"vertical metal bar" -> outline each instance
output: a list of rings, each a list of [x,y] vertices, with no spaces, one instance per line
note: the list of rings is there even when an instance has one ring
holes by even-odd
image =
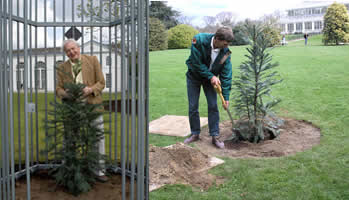
[[[53,49],[57,48],[56,47],[56,38],[57,40],[56,33],[56,26],[54,26],[53,29]],[[53,21],[56,22],[56,0],[54,0],[53,5]],[[56,88],[56,70],[54,67],[53,74],[53,88]],[[57,143],[57,133],[55,130],[55,136],[54,140],[55,144],[55,159],[56,161]],[[56,64],[57,60],[56,51],[54,51],[53,59],[54,65]],[[54,100],[56,103],[57,99],[57,97],[55,94],[54,96]],[[56,106],[54,109],[56,113]],[[56,119],[56,114],[55,114],[54,118]]]
[[[127,74],[125,63],[125,5],[124,1],[121,1],[121,53],[121,75],[122,73],[121,80],[121,92],[122,90],[121,97],[121,160],[122,180],[122,199],[125,200],[126,198],[125,191],[125,185],[126,179],[125,174],[125,121],[125,91],[126,87],[125,83]]]
[[[93,55],[93,27],[91,24],[90,29],[90,43],[91,41],[90,50],[90,55]],[[90,18],[90,22],[93,22],[93,14],[89,15],[91,16]],[[91,1],[91,8],[93,8],[93,1]]]
[[[47,123],[48,115],[47,111],[48,109],[48,105],[47,100],[48,102],[47,89],[48,82],[47,78],[46,79],[45,88],[45,123]],[[44,49],[47,49],[47,28],[45,25],[44,30]],[[47,60],[47,51],[44,51],[45,72],[45,78],[46,76],[47,77],[47,65],[48,67]],[[47,9],[46,9],[47,4],[47,0],[45,0],[44,3],[44,22],[47,22]],[[46,165],[49,161],[48,160],[48,151],[46,151],[45,155],[45,159]],[[48,150],[48,145],[49,145],[47,140],[45,140],[45,146],[45,150]],[[48,131],[49,130],[45,129],[45,139],[48,137]]]
[[[0,82],[0,134],[1,138],[4,138],[3,135],[5,131],[4,130],[5,125],[4,124],[4,120],[3,113],[4,115],[3,108],[3,104],[4,104],[3,100],[5,95],[4,94],[3,83],[2,85],[3,79],[3,74],[2,76],[3,70],[3,66],[2,62],[3,56],[3,49],[2,42],[4,41],[3,34],[2,24],[4,19],[2,5],[3,7],[3,3],[4,2],[0,1],[0,34],[0,79],[1,77]],[[0,200],[2,200],[3,194],[4,188],[3,190],[4,182],[2,169],[3,171],[4,167],[3,168],[4,163],[3,161],[4,155],[3,157],[4,149],[3,151],[4,144],[3,146],[4,141],[5,140],[1,139],[0,144],[0,164],[1,168],[0,173]]]
[[[126,159],[127,169],[131,168],[130,167],[129,162],[129,151],[130,153],[129,143],[130,137],[129,139],[130,131],[130,113],[131,115],[130,107],[131,102],[130,104],[131,93],[128,91],[131,91],[130,76],[130,53],[130,29],[130,24],[128,21],[127,26],[127,31],[126,29],[127,37],[127,48],[126,46],[127,52],[127,58],[128,58],[126,62],[127,70],[127,99],[126,104],[127,112],[126,110],[127,116],[127,123],[126,144],[127,144],[126,151]],[[126,4],[127,10],[126,15],[129,16],[129,0],[127,0],[127,6]]]
[[[3,161],[4,159],[5,165],[4,171],[6,186],[6,195],[3,196],[9,199],[10,197],[10,175],[9,164],[10,166],[9,159],[9,146],[8,141],[9,143],[8,132],[9,134],[8,127],[8,120],[9,122],[8,115],[8,93],[9,95],[8,86],[8,79],[7,74],[8,66],[7,62],[8,56],[8,48],[7,44],[8,40],[7,17],[8,13],[8,8],[7,1],[4,1],[3,10],[5,15],[3,15],[3,36],[5,40],[4,39],[3,45],[3,49],[6,53],[2,56],[3,76],[3,87],[5,92],[4,93],[4,102],[3,106],[5,121],[4,119],[5,124],[4,133],[5,133],[3,138],[1,139],[5,141],[4,146],[5,151]]]
[[[131,175],[130,180],[131,178],[130,191],[130,199],[134,199],[134,191],[135,169],[135,159],[136,161],[135,151],[136,141],[135,143],[136,135],[136,66],[136,56],[135,56],[137,52],[136,47],[136,34],[135,13],[135,0],[131,0],[131,57],[132,55],[131,62],[131,87],[132,85],[131,91],[132,95],[131,96],[131,108],[132,116],[131,123],[132,121],[131,128]]]
[[[29,37],[30,47],[29,45],[30,52],[29,50],[30,60],[30,99],[30,103],[34,102],[33,101],[33,73],[32,56],[33,52],[32,43],[32,25],[29,25],[30,30],[29,28],[30,33]],[[34,144],[33,125],[33,112],[30,112],[30,124],[31,142],[31,153],[30,151],[31,159],[31,165],[35,164],[34,163]],[[30,5],[29,10],[29,15],[28,19],[32,20],[32,10],[31,8],[32,4],[32,0],[29,1]]]
[[[0,113],[2,125],[1,128],[1,139],[2,137],[1,144],[1,162],[2,166],[0,171],[1,175],[0,198],[7,199],[6,188],[6,177],[5,173],[6,161],[5,156],[6,158],[5,151],[6,153],[5,145],[6,141],[4,140],[6,132],[5,128],[7,125],[6,121],[5,123],[6,118],[4,110],[5,101],[7,98],[6,89],[4,85],[4,79],[5,81],[4,74],[4,55],[6,50],[4,47],[4,43],[6,40],[3,33],[4,33],[4,26],[5,14],[6,12],[4,6],[4,2],[1,1],[0,4],[1,15],[0,26],[1,37],[0,46],[1,53],[0,62],[0,79],[1,77],[0,84],[0,109],[1,113]]]
[[[84,27],[82,27],[81,30],[82,34],[81,43],[81,53],[84,54],[84,44],[83,46],[84,42]],[[84,10],[84,0],[81,0],[81,6],[83,12]],[[81,16],[81,22],[84,22],[84,12]],[[64,1],[65,3],[65,0]]]
[[[9,1],[9,56],[10,76],[10,100],[9,98],[10,104],[10,118],[9,116],[10,122],[10,134],[11,154],[11,180],[12,186],[11,184],[12,190],[12,199],[15,199],[15,179],[14,175],[15,171],[15,163],[14,156],[15,152],[14,145],[14,130],[13,103],[13,21],[12,16],[13,14],[12,1]]]
[[[22,158],[21,135],[21,112],[21,90],[23,86],[22,81],[22,71],[20,68],[20,55],[19,57],[20,51],[20,27],[19,22],[17,22],[17,71],[18,74],[17,84],[19,84],[17,87],[17,98],[18,104],[17,102],[18,110],[17,114],[18,123],[17,121],[18,139],[18,161],[19,159],[18,165],[18,169],[21,170],[22,166]],[[17,11],[19,14],[19,6],[17,6]]]
[[[25,112],[24,116],[25,126],[25,155],[26,159],[25,163],[26,167],[26,172],[27,192],[27,200],[31,200],[30,181],[30,168],[29,164],[30,160],[29,153],[29,146],[28,125],[28,79],[27,81],[28,75],[28,8],[28,1],[24,1],[24,31],[23,29],[24,35],[24,108]]]
[[[117,30],[117,26],[114,27],[115,43],[115,81],[115,95],[114,99],[115,109],[114,126],[115,134],[114,132],[115,155],[115,159],[117,162],[118,148],[118,113],[117,103],[118,101],[118,68],[118,44],[117,35],[118,37]],[[115,4],[115,8],[116,10],[116,6]]]
[[[145,16],[146,18],[146,27],[145,56],[145,93],[146,91],[145,98],[145,116],[146,120],[145,121],[146,125],[145,130],[146,131],[145,138],[145,162],[146,167],[145,176],[146,182],[145,195],[145,199],[149,199],[149,148],[149,0],[145,0],[146,4],[146,12]]]
[[[138,1],[138,45],[139,49],[138,62],[138,89],[139,87],[138,94],[139,119],[138,128],[138,157],[137,178],[138,188],[138,192],[139,196],[136,197],[139,199],[144,199],[144,172],[145,168],[144,163],[144,149],[145,151],[144,144],[144,107],[144,53],[145,55],[144,48],[144,6],[143,1]]]
[[[37,108],[35,113],[36,129],[36,162],[39,163],[39,124],[39,119],[38,114],[39,116],[38,101],[39,103],[38,96],[38,89],[36,86],[35,95],[35,100],[36,98],[35,107]],[[35,49],[38,50],[38,28],[39,27],[35,26]],[[37,23],[38,19],[38,0],[35,0],[35,20]],[[35,57],[35,66],[38,65],[38,56],[36,52]],[[39,73],[39,77],[36,77],[35,83],[37,80],[37,79],[41,80],[42,77],[40,73],[42,73],[42,72]],[[39,82],[39,83],[40,84],[42,81]],[[37,73],[34,74],[37,75]],[[44,111],[47,112],[47,110]]]
[[[109,25],[108,29],[109,45],[109,54],[108,52],[109,60],[109,75],[110,79],[109,92],[109,101],[108,99],[109,105],[109,143],[109,158],[111,161],[112,157],[112,122],[111,124],[112,118],[112,104],[111,100],[112,90],[112,73],[111,69],[112,65],[112,61],[111,52],[113,48],[111,41],[111,28]],[[108,8],[109,14],[109,22],[111,22],[111,0],[109,0],[109,10]],[[115,100],[114,104],[115,103],[114,105],[117,105]],[[114,94],[117,95],[117,93]]]

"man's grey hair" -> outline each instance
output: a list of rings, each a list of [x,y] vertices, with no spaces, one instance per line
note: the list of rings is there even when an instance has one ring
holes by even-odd
[[[68,40],[64,40],[62,44],[62,51],[65,52],[65,45],[69,43],[74,43],[77,47],[81,47],[80,46],[76,40],[72,39],[66,39]]]

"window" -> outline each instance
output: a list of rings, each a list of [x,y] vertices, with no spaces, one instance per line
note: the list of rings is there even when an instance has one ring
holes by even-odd
[[[285,26],[285,24],[281,24],[280,27],[281,31],[284,32],[286,31]]]
[[[17,88],[18,90],[23,89],[23,85],[24,81],[23,83],[24,75],[24,62],[21,62],[17,64],[16,76],[17,84]]]
[[[288,26],[288,32],[293,32],[294,30],[294,24],[290,24],[286,25]]]
[[[106,64],[107,66],[111,66],[111,56],[107,56],[106,59]]]
[[[312,30],[312,22],[307,22],[303,23],[305,24],[305,29],[308,30]]]
[[[40,89],[44,89],[46,84],[45,85],[46,81],[45,75],[46,71],[46,64],[42,61],[38,61],[35,66],[35,88]]]
[[[111,82],[112,82],[111,78],[111,74],[107,73],[106,76],[106,88],[111,88]]]
[[[315,21],[314,24],[314,29],[318,30],[322,30],[323,26],[322,28],[322,21]]]
[[[301,32],[303,28],[303,23],[296,23],[296,30],[297,32]]]

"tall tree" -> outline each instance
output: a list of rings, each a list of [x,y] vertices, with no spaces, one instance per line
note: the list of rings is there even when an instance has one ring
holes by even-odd
[[[149,50],[152,51],[160,50],[164,50],[168,48],[168,35],[164,25],[159,19],[150,17],[152,18],[149,19]]]
[[[231,12],[221,12],[217,14],[216,17],[217,22],[221,25],[230,27],[232,28],[234,26],[236,19],[237,16]]]
[[[200,32],[213,33],[217,30],[217,26],[216,21],[217,21],[215,16],[205,16],[202,18],[204,23],[204,27],[202,28],[200,28]]]
[[[252,23],[247,21],[245,24],[245,28],[246,34],[251,42],[251,46],[247,48],[248,54],[244,56],[248,58],[239,66],[240,73],[233,82],[235,92],[233,94],[236,112],[240,117],[240,119],[234,128],[234,132],[232,136],[232,140],[247,140],[256,143],[265,139],[266,133],[270,133],[271,138],[275,138],[279,133],[278,127],[283,123],[275,116],[271,110],[280,100],[275,99],[271,96],[272,86],[281,82],[278,78],[278,73],[271,70],[278,66],[278,64],[272,62],[272,55],[268,52],[268,48],[270,45],[270,39],[266,34],[264,30],[265,27],[260,23]]]
[[[323,42],[325,45],[330,44],[335,44],[337,45],[342,42],[349,42],[349,18],[345,4],[333,3],[327,10],[324,16]]]
[[[193,20],[196,18],[193,16],[189,16],[179,15],[181,16],[177,17],[177,20],[179,24],[184,24],[188,25],[193,26]]]
[[[149,9],[149,16],[152,17],[156,18],[163,22],[164,26],[165,24],[166,29],[168,29],[177,25],[178,23],[179,25],[177,18],[180,14],[181,13],[177,11],[172,9],[172,7],[168,6],[167,7],[167,3],[162,1],[151,1],[151,3]]]

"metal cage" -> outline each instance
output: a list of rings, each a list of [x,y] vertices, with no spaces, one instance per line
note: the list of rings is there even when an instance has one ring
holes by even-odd
[[[106,155],[116,162],[111,169],[119,174],[122,184],[122,199],[148,199],[149,184],[148,133],[148,99],[149,92],[148,81],[149,77],[148,46],[148,0],[0,0],[0,140],[0,200],[16,199],[16,181],[21,178],[26,180],[26,198],[31,200],[31,186],[30,181],[33,172],[47,168],[54,167],[52,161],[60,162],[53,158],[41,153],[46,147],[44,140],[47,135],[45,128],[51,101],[59,101],[55,95],[56,77],[56,68],[59,64],[67,59],[61,48],[62,41],[68,36],[76,39],[81,46],[81,54],[96,55],[101,65],[106,81],[106,87],[103,92],[104,106],[106,114],[104,114],[105,128],[110,134],[106,135]]]

